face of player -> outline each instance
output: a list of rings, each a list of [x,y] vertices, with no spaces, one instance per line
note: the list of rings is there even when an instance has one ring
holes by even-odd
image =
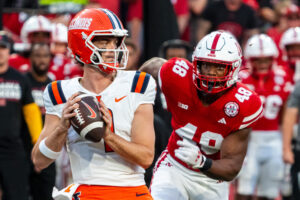
[[[286,48],[289,61],[290,62],[292,63],[296,61],[300,60],[300,44],[294,44],[292,45],[288,45]]]
[[[264,74],[268,73],[271,68],[273,60],[273,58],[271,57],[261,57],[259,58],[253,58],[250,60],[252,68],[254,69],[256,73],[260,74]]]
[[[50,33],[48,32],[34,32],[30,34],[29,35],[29,41],[32,43],[49,43],[50,41]]]
[[[114,63],[115,61],[115,55],[114,51],[109,51],[109,49],[114,50],[120,45],[120,38],[109,36],[95,36],[92,41],[95,46],[100,49],[105,49],[108,51],[100,52],[99,52],[105,64],[106,63]]]
[[[0,45],[0,67],[4,65],[7,65],[8,63],[10,52],[9,53],[9,48],[5,47]]]
[[[51,54],[48,45],[36,45],[33,49],[30,57],[32,68],[36,74],[41,76],[47,74],[51,59]]]
[[[208,76],[216,78],[220,77],[220,78],[225,76],[226,74],[226,65],[215,63],[206,62],[202,62],[200,69],[202,75]]]
[[[166,59],[168,60],[175,57],[181,58],[185,58],[186,60],[187,56],[187,53],[185,48],[168,48],[166,51]]]
[[[200,74],[205,77],[203,81],[202,79],[202,83],[207,86],[210,91],[213,87],[215,87],[223,86],[225,83],[225,82],[223,78],[228,74],[226,65],[222,64],[207,62],[202,62],[200,66]]]

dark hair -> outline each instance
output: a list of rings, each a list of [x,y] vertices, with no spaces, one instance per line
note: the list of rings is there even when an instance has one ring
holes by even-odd
[[[162,43],[159,50],[159,57],[164,58],[166,58],[166,53],[169,48],[184,48],[186,51],[187,55],[187,59],[191,61],[192,59],[193,47],[188,42],[178,39],[171,39],[173,40],[168,40]]]

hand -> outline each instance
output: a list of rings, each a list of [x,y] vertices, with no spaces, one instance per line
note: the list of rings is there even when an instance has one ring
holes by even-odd
[[[288,149],[284,149],[283,152],[283,159],[285,163],[293,164],[294,162],[294,155],[291,149],[289,147]]]
[[[106,124],[106,128],[104,136],[103,135],[104,141],[107,137],[107,136],[111,135],[112,131],[111,132],[112,121],[112,117],[109,110],[103,102],[103,101],[100,100],[99,102],[100,104],[100,110],[103,116],[102,117],[104,121]]]
[[[60,131],[58,132],[66,133],[70,127],[70,119],[75,116],[76,116],[76,113],[72,111],[80,106],[77,104],[81,99],[77,97],[80,93],[78,92],[76,93],[74,93],[67,101],[62,111],[62,114],[59,126]]]
[[[201,152],[199,148],[194,141],[183,139],[184,140],[180,140],[176,143],[180,146],[179,148],[175,150],[175,156],[181,160],[186,163],[193,168],[196,169],[202,168],[204,165],[206,158]]]

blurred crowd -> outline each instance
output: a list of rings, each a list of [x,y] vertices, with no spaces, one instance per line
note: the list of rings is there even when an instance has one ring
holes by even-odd
[[[48,0],[33,1],[1,1],[0,10],[2,24],[0,28],[0,156],[0,183],[2,199],[50,199],[53,186],[62,188],[73,182],[66,152],[62,153],[56,163],[41,172],[36,171],[31,163],[30,152],[40,129],[38,120],[33,116],[45,115],[42,97],[46,85],[54,80],[62,80],[82,76],[82,65],[75,62],[68,52],[68,25],[74,15],[80,10],[86,8],[107,8],[117,14],[130,33],[125,43],[129,52],[129,58],[126,70],[140,70],[148,72],[158,81],[157,72],[161,63],[153,63],[151,68],[141,66],[147,58],[155,56],[167,59],[179,57],[192,61],[192,52],[198,41],[208,33],[214,30],[223,30],[231,33],[240,43],[245,57],[239,79],[264,97],[265,107],[264,121],[253,130],[245,163],[250,163],[251,153],[270,156],[268,146],[263,146],[273,140],[260,132],[278,131],[279,143],[275,143],[275,149],[282,149],[275,156],[277,161],[269,163],[262,173],[258,165],[263,166],[267,159],[262,159],[254,165],[244,166],[239,177],[231,185],[231,199],[250,199],[258,195],[260,199],[285,199],[300,200],[298,176],[300,169],[300,140],[297,136],[297,127],[300,105],[300,85],[296,83],[300,78],[300,8],[297,0],[169,0],[98,0],[66,1],[60,4],[55,1]],[[154,109],[155,115],[154,121],[156,138],[155,161],[166,146],[171,132],[171,117],[167,110],[163,94],[158,90]],[[276,80],[272,86],[267,85],[266,79],[271,70]],[[146,172],[146,182],[149,186],[154,163]],[[258,187],[266,182],[274,187],[268,192],[267,186]],[[277,87],[282,86],[283,94],[275,93]],[[262,176],[272,169],[275,176]],[[31,107],[33,101],[39,106],[39,111]],[[21,197],[15,191],[16,187],[25,196]]]

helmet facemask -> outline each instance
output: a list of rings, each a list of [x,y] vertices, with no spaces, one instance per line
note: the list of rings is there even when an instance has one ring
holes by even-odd
[[[118,69],[125,69],[127,64],[128,59],[128,55],[129,53],[124,42],[127,31],[121,30],[106,30],[104,31],[95,31],[90,34],[87,38],[85,42],[86,46],[92,51],[90,58],[91,64],[100,68],[101,70],[105,72],[109,72],[114,71]],[[106,36],[117,37],[119,40],[116,49],[113,49],[99,48],[94,45],[93,40],[96,36],[101,36],[99,37]],[[102,54],[106,52],[112,52],[113,56],[113,61],[111,62],[104,61]]]
[[[232,63],[228,62],[212,60],[202,59],[195,59],[193,65],[194,63],[194,82],[197,88],[201,91],[203,91],[207,93],[217,93],[227,89],[231,84],[230,80],[233,80],[233,75],[234,71],[233,68]],[[214,63],[216,66],[217,64],[216,68],[220,67],[224,68],[223,75],[224,76],[218,76],[217,74],[213,76],[203,74],[201,66],[205,63],[204,62],[209,63]]]

